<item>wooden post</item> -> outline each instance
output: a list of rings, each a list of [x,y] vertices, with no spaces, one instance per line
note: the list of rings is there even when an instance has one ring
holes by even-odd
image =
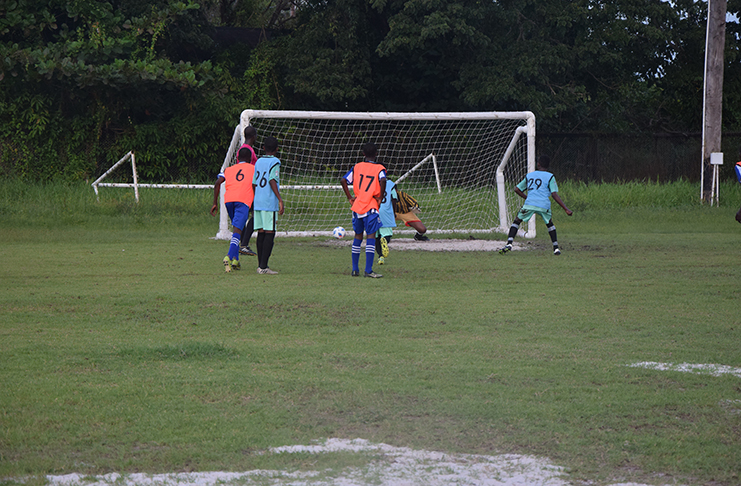
[[[722,126],[722,105],[725,37],[727,4],[727,0],[708,0],[708,15],[706,37],[703,116],[702,164],[701,169],[701,200],[709,202],[711,198],[711,185],[712,169],[710,163],[710,155],[714,152],[721,152]]]

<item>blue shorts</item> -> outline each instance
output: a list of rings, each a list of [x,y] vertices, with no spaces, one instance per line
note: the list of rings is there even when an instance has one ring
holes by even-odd
[[[242,202],[226,202],[225,206],[233,227],[239,229],[240,231],[244,228],[249,216],[250,207]]]
[[[354,231],[356,235],[361,235],[365,232],[367,235],[375,237],[375,233],[383,226],[378,213],[368,213],[364,218],[359,218],[356,213],[353,213],[352,223]]]

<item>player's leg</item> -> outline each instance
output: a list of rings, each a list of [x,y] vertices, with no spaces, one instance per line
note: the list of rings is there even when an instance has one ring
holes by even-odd
[[[353,212],[352,223],[351,223],[354,233],[351,249],[351,258],[352,270],[351,275],[354,277],[359,276],[359,260],[361,252],[361,246],[365,227],[363,223],[363,218],[358,218],[356,213]]]
[[[389,250],[388,243],[392,236],[392,227],[383,227],[376,233],[376,251],[378,255],[378,263],[382,265],[385,263],[385,259],[389,254]]]
[[[269,260],[274,246],[275,232],[277,224],[277,211],[271,211],[272,214],[269,221],[263,225],[264,232],[265,234],[263,244],[263,250],[260,256],[260,267],[264,271],[261,273],[273,275],[279,273],[269,268]]]
[[[226,272],[229,272],[233,269],[237,270],[240,269],[239,258],[239,243],[246,216],[250,209],[242,203],[236,202],[230,202],[225,204],[228,213],[232,223],[233,229],[233,233],[231,237],[227,256],[223,260]]]
[[[250,216],[242,232],[240,244],[240,253],[244,255],[255,256],[256,254],[249,246],[252,234],[254,231],[254,215],[252,211]]]
[[[735,218],[737,222],[741,223],[741,207],[738,212],[736,214]]]
[[[414,235],[414,239],[418,241],[429,241],[429,237],[426,236],[427,229],[425,225],[419,220],[414,221],[409,221],[407,224],[418,232]]]
[[[367,234],[366,245],[365,277],[378,278],[383,276],[373,272],[373,265],[375,254],[375,244],[376,240],[375,235],[380,229],[382,224],[378,213],[371,213],[364,217],[365,233]]]
[[[526,217],[527,215],[521,210],[518,215],[514,220],[509,230],[508,235],[507,244],[501,249],[499,251],[500,254],[504,254],[512,250],[513,246],[513,241],[519,230],[520,225],[523,221],[520,216]]]
[[[275,233],[277,221],[277,211],[255,211],[253,217],[255,220],[255,227],[259,228],[257,239],[257,247],[258,267],[257,272],[261,274],[268,274],[273,275],[278,273],[270,269],[268,265],[274,244]]]
[[[556,228],[553,222],[552,217],[550,211],[541,213],[541,217],[543,217],[550,238],[552,242],[553,250],[553,255],[560,255],[561,251],[558,244]]]
[[[256,247],[257,251],[258,265],[257,272],[260,273],[261,272],[260,259],[263,253],[264,249],[263,249],[265,238],[265,232],[263,223],[263,219],[264,211],[253,211],[253,225],[254,229],[258,232],[256,239]]]

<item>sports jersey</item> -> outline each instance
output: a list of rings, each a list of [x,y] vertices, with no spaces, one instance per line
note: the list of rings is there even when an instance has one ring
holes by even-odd
[[[392,197],[397,199],[397,195],[395,187],[395,183],[387,179],[385,193],[379,208],[379,212],[382,224],[382,227],[396,227],[395,218],[392,201]]]
[[[251,164],[244,162],[240,162],[225,169],[219,176],[225,179],[224,185],[225,189],[224,196],[224,202],[241,202],[249,206],[253,205],[254,192],[253,194],[252,183],[254,168]]]
[[[383,165],[368,161],[364,161],[355,165],[344,177],[348,184],[352,184],[355,197],[356,198],[351,208],[353,212],[357,213],[359,216],[373,210],[378,211],[379,205],[376,196],[381,196],[381,191],[380,180],[386,179],[386,171]]]
[[[250,163],[254,166],[258,158],[257,157],[253,148],[253,147],[248,144],[244,144],[240,147],[240,151],[243,148],[247,148],[250,150],[251,154],[251,159]]]
[[[554,177],[552,173],[545,171],[537,170],[528,174],[517,186],[517,188],[528,194],[523,207],[531,207],[549,210],[551,207],[550,197],[552,192],[558,192],[558,188]]]
[[[267,155],[259,158],[256,163],[253,181],[255,185],[255,197],[253,209],[256,211],[279,211],[280,207],[278,198],[274,193],[269,183],[270,180],[275,180],[279,188],[279,168],[281,163],[279,159],[272,155]]]
[[[735,173],[740,184],[741,182],[741,161],[735,164]]]

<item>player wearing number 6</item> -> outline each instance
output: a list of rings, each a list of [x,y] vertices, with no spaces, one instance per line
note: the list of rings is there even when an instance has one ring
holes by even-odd
[[[223,260],[226,272],[240,269],[239,256],[241,234],[249,215],[250,207],[253,203],[254,195],[252,184],[254,172],[254,166],[250,164],[253,152],[247,148],[241,148],[238,153],[238,163],[227,168],[218,175],[214,188],[214,199],[210,213],[214,217],[218,210],[218,199],[221,185],[225,183],[224,203],[233,227],[233,232],[230,242],[228,253]]]
[[[359,262],[363,234],[367,234],[366,247],[365,277],[378,278],[383,276],[373,272],[372,268],[375,254],[375,235],[382,225],[379,215],[379,209],[386,187],[386,170],[384,166],[376,162],[377,148],[374,143],[368,142],[363,146],[364,161],[358,163],[339,180],[351,206],[352,212],[352,224],[355,235],[352,245],[351,259],[352,263],[352,276],[359,276]],[[351,195],[349,188],[351,183],[354,195]]]
[[[507,244],[499,252],[504,254],[512,249],[512,244],[521,223],[528,221],[536,214],[542,217],[548,230],[552,242],[554,255],[560,255],[561,251],[558,245],[556,231],[552,218],[550,198],[557,202],[570,217],[573,213],[563,202],[558,194],[558,189],[554,175],[548,171],[551,159],[547,156],[539,156],[537,166],[537,170],[528,174],[515,188],[515,192],[526,201],[518,213],[509,231]]]

